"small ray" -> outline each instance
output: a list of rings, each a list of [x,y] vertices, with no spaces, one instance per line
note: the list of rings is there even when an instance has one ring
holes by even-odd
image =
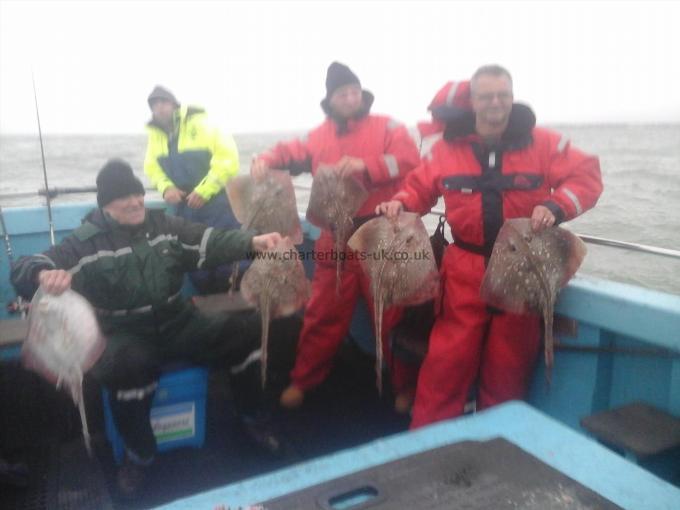
[[[579,268],[586,254],[585,244],[575,235],[568,230],[558,227],[552,227],[539,232],[533,232],[528,218],[506,220],[498,235],[481,286],[481,297],[491,305],[513,313],[537,313],[543,315],[545,330],[545,352],[546,376],[549,382],[554,359],[553,344],[553,323],[554,307],[559,290],[566,285]]]
[[[382,323],[384,310],[392,306],[407,306],[420,304],[438,296],[440,287],[439,275],[428,233],[419,215],[412,213],[401,213],[396,219],[391,220],[381,216],[368,221],[353,234],[348,243],[349,247],[361,255],[359,259],[363,270],[370,278],[374,307],[374,322],[376,342],[376,369],[378,390],[382,393]]]
[[[290,238],[284,237],[274,248],[260,253],[245,273],[241,285],[241,291],[245,300],[259,309],[262,323],[261,342],[262,349],[261,366],[261,377],[263,389],[266,383],[268,340],[270,321],[275,318],[291,315],[304,306],[309,297],[310,291],[310,283],[306,278],[303,266],[298,252]]]
[[[306,216],[307,220],[314,225],[332,232],[335,243],[335,250],[337,254],[336,269],[336,292],[339,292],[342,259],[340,254],[344,252],[347,240],[350,236],[354,227],[352,219],[368,197],[368,193],[362,183],[352,177],[342,176],[334,167],[321,165],[318,168],[313,180]]]
[[[254,179],[248,175],[239,175],[228,181],[226,188],[226,192],[235,217],[241,224],[241,230],[254,230],[261,234],[276,232],[291,238],[293,244],[301,244],[303,239],[293,184],[289,172],[281,170],[269,170],[263,179]],[[239,269],[239,261],[233,264],[230,290],[235,290]]]
[[[93,308],[83,296],[70,289],[59,295],[48,294],[40,287],[32,299],[28,320],[28,334],[22,348],[22,361],[25,366],[39,374],[57,387],[65,386],[79,410],[85,443],[88,453],[92,456],[89,432],[85,412],[82,388],[83,375],[94,365],[104,351],[106,343],[101,333]]]

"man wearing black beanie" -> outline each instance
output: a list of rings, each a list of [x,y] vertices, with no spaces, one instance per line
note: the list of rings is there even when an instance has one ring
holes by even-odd
[[[130,165],[121,159],[112,159],[107,162],[99,172],[96,179],[97,193],[97,202],[99,207],[103,207],[116,199],[132,195],[145,195],[145,190],[141,181],[135,177],[132,169]]]
[[[39,255],[20,258],[12,269],[11,280],[19,295],[30,300],[40,283],[46,293],[60,294],[70,287],[83,295],[95,309],[108,346],[91,372],[110,391],[112,415],[125,444],[126,459],[118,474],[118,485],[122,496],[136,496],[143,485],[145,469],[154,459],[156,444],[149,420],[151,403],[162,366],[179,361],[228,367],[236,406],[242,417],[245,430],[259,445],[274,454],[280,444],[262,417],[266,416],[259,367],[260,319],[254,311],[236,312],[208,318],[182,299],[180,292],[186,271],[231,263],[276,245],[282,239],[278,233],[257,235],[250,231],[211,228],[144,207],[144,187],[127,162],[118,159],[108,161],[97,175],[97,208],[88,214],[80,227],[58,245]]]
[[[279,144],[259,156],[251,165],[251,173],[256,179],[262,176],[271,168],[286,168],[295,174],[307,171],[315,175],[320,164],[331,165],[345,178],[352,178],[360,181],[370,194],[353,219],[356,227],[373,217],[375,207],[397,191],[403,179],[419,162],[418,151],[405,126],[386,116],[369,113],[374,97],[372,93],[362,88],[359,78],[347,65],[332,61],[327,70],[325,84],[326,93],[321,102],[321,107],[326,116],[325,121],[303,138]],[[306,308],[303,327],[299,340],[296,363],[291,375],[291,384],[282,394],[280,401],[286,409],[301,406],[306,392],[323,381],[329,373],[333,358],[348,330],[356,304],[361,294],[371,306],[372,298],[367,291],[369,283],[356,258],[346,255],[339,289],[336,293],[336,270],[333,256],[334,244],[331,232],[325,229],[316,243],[315,251],[325,254],[317,259],[312,286],[312,295]],[[385,351],[385,358],[391,365],[392,384],[397,396],[394,407],[401,412],[408,412],[416,382],[416,367],[408,366]],[[385,312],[382,345],[389,351],[388,333],[401,315],[401,309],[393,308]]]

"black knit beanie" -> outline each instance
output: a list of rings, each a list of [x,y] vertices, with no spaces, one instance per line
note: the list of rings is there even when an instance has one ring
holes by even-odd
[[[105,206],[114,200],[132,195],[145,195],[145,190],[141,181],[134,176],[132,168],[128,163],[120,159],[110,159],[102,168],[99,172],[96,179],[97,191],[97,202],[100,208]]]
[[[166,88],[160,85],[156,85],[150,94],[147,99],[150,109],[152,106],[152,104],[155,100],[160,99],[167,100],[173,102],[175,106],[179,106],[179,103],[173,94]]]
[[[326,84],[326,92],[327,90],[326,98],[329,99],[336,90],[341,87],[350,84],[356,84],[361,86],[359,79],[350,69],[349,67],[338,62],[333,62],[329,67],[327,71]]]

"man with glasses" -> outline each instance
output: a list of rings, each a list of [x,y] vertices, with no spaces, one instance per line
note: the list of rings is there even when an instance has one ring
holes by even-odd
[[[376,211],[393,218],[402,210],[426,213],[443,194],[446,218],[453,231],[455,242],[447,247],[442,263],[443,289],[442,304],[430,337],[429,348],[420,372],[413,411],[412,428],[462,414],[471,387],[477,381],[477,408],[486,408],[524,395],[540,345],[539,317],[501,312],[488,306],[480,297],[480,285],[497,235],[506,218],[529,217],[536,232],[575,217],[594,206],[603,189],[598,159],[571,146],[567,138],[549,130],[535,127],[535,116],[528,107],[513,102],[512,78],[507,70],[497,65],[483,66],[475,72],[470,83],[471,113],[456,116],[446,124],[442,141],[436,143],[417,169],[407,175],[401,190],[390,201],[379,205]]]

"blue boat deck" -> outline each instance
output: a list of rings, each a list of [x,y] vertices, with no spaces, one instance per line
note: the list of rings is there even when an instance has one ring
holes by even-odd
[[[498,437],[506,438],[534,456],[625,509],[636,510],[676,510],[680,504],[680,489],[664,482],[656,477],[522,402],[511,402],[474,415],[439,423],[419,430],[399,434],[372,442],[363,446],[310,461],[303,464],[177,501],[160,508],[170,510],[212,508],[222,504],[227,508],[245,507],[351,473],[420,452],[465,440],[483,440]]]

